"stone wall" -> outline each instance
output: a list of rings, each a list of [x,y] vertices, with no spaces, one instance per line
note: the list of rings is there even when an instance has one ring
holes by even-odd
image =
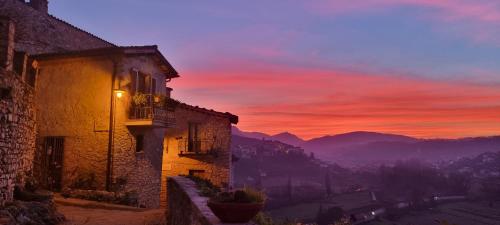
[[[13,190],[15,185],[23,186],[24,182],[23,176],[32,169],[35,146],[35,113],[33,103],[33,98],[34,92],[32,88],[23,82],[17,74],[0,68],[0,165],[0,207],[5,203],[13,200]]]
[[[13,22],[10,18],[0,17],[0,67],[4,68],[9,71],[13,69],[14,51],[15,26]]]
[[[223,225],[220,221],[213,213],[207,205],[208,198],[200,196],[195,184],[195,183],[187,178],[181,177],[169,177],[167,185],[169,190],[168,195],[167,224],[168,225]],[[246,225],[254,224],[252,223],[246,223]]]
[[[225,188],[231,186],[231,158],[232,156],[230,148],[231,138],[231,126],[230,119],[226,116],[219,113],[208,110],[185,105],[180,105],[175,110],[175,116],[176,124],[175,128],[168,129],[165,139],[163,158],[162,175],[162,196],[167,194],[166,180],[168,176],[189,175],[190,171],[199,171],[196,175],[208,179],[215,184]],[[218,151],[214,154],[200,155],[180,155],[182,146],[182,142],[187,140],[189,123],[199,123],[199,128],[200,138],[209,142],[213,142],[214,148]],[[166,201],[162,201],[162,206],[166,205]],[[162,200],[166,199],[162,197]]]
[[[31,55],[35,54],[57,52],[72,50],[91,49],[95,48],[110,47],[114,45],[107,42],[93,35],[42,11],[39,11],[30,6],[30,5],[19,0],[0,0],[0,16],[5,16],[11,18],[16,25],[16,51],[24,51]]]

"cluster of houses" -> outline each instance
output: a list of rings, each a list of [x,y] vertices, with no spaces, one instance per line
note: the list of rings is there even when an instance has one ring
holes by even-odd
[[[94,189],[112,191],[118,182],[124,182],[123,190],[137,192],[139,205],[150,209],[166,205],[166,177],[180,175],[194,175],[209,179],[214,183],[223,187],[231,187],[231,124],[238,124],[238,117],[232,114],[189,105],[173,98],[168,83],[180,76],[157,46],[118,46],[48,14],[48,0],[0,0],[0,43],[1,77],[11,76],[22,88],[12,87],[8,82],[0,82],[2,93],[0,104],[10,108],[0,115],[3,127],[16,127],[22,120],[33,122],[22,132],[26,137],[15,136],[1,137],[2,158],[11,153],[22,151],[11,159],[24,161],[0,164],[0,169],[9,174],[0,178],[0,203],[11,201],[13,186],[23,184],[22,176],[33,175],[45,189],[60,191],[90,180]],[[4,115],[25,115],[16,120],[3,120]],[[5,97],[22,89],[27,96]],[[21,144],[12,139],[22,139]],[[20,108],[23,103],[29,106]],[[21,165],[14,168],[13,164]]]
[[[259,145],[237,144],[234,145],[234,152],[238,157],[246,159],[250,159],[256,157],[257,155],[263,157],[271,157],[280,154],[304,154],[304,149],[286,144],[276,141],[263,141],[264,144]]]

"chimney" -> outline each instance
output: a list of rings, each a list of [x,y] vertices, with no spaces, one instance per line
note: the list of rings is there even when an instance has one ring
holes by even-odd
[[[40,12],[45,13],[43,14],[48,14],[48,0],[30,0],[29,5],[33,8]]]
[[[10,18],[6,17],[0,17],[0,67],[12,72],[13,67],[14,53],[14,45],[15,41],[14,39],[15,31],[15,27],[13,22]]]

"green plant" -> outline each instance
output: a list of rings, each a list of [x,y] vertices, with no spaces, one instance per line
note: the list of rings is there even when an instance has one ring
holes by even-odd
[[[201,196],[208,197],[212,197],[214,196],[221,191],[220,188],[213,184],[210,180],[202,178],[192,175],[185,176],[193,181],[194,181],[200,191]]]
[[[116,192],[120,192],[124,190],[127,183],[127,178],[123,176],[121,176],[116,178],[111,187],[111,191]]]
[[[237,190],[233,192],[221,192],[216,195],[217,196],[211,197],[212,201],[224,203],[261,203],[265,202],[266,198],[264,194],[261,192],[248,188],[246,188],[241,190]]]
[[[254,217],[253,222],[258,225],[275,225],[275,223],[271,217],[261,212]]]
[[[162,95],[156,95],[155,94],[154,99],[155,106],[162,108],[164,108],[166,104],[166,96]]]
[[[125,205],[134,206],[138,205],[138,193],[135,191],[127,191],[129,192],[125,192],[125,194],[121,197],[117,199],[117,203],[120,204]]]
[[[134,105],[139,106],[141,106],[146,105],[147,101],[147,96],[145,94],[139,93],[137,93],[132,97]]]
[[[266,197],[264,193],[260,191],[250,188],[246,187],[248,188],[246,188],[242,190],[244,194],[245,194],[248,201],[252,202],[261,203],[266,201]]]
[[[291,225],[302,224],[297,221],[292,221],[288,220],[282,221],[275,221],[268,215],[262,212],[259,212],[254,218],[252,221],[256,224],[259,225]]]
[[[29,191],[34,192],[39,188],[39,183],[38,181],[33,174],[32,171],[27,171],[25,175],[25,189]]]
[[[79,172],[77,176],[74,180],[70,186],[70,188],[75,189],[92,190],[96,190],[97,188],[95,178],[95,173],[91,171],[82,171],[84,172]]]
[[[22,190],[25,190],[30,192],[34,192],[39,188],[39,184],[32,171],[28,171],[24,172],[21,172],[17,173],[16,178],[16,182],[15,180],[16,186],[24,184],[24,186],[20,186]]]

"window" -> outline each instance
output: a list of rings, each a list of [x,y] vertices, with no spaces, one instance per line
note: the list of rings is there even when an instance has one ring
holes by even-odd
[[[25,82],[32,87],[35,87],[36,77],[38,73],[38,69],[34,68],[35,67],[30,66],[28,70],[26,75],[26,79]]]
[[[134,71],[133,71],[131,75],[131,94],[133,95],[136,93],[150,94],[152,91],[152,87],[151,81],[152,83],[152,77],[149,75],[140,72]]]
[[[28,61],[28,58],[26,53],[24,52],[18,52],[16,51],[14,55],[14,71],[20,76],[24,76],[24,75],[26,72],[26,67],[30,65],[27,65]]]
[[[142,74],[143,73],[138,73],[137,82],[138,80],[136,87],[136,92],[143,93],[147,93],[146,90],[146,75]]]
[[[199,124],[197,123],[189,123],[188,140],[188,152],[199,152],[200,150],[200,146],[201,144],[199,138]]]
[[[64,137],[45,137],[44,142],[43,151],[38,153],[39,161],[41,167],[41,171],[39,171],[39,175],[41,175],[41,181],[49,190],[53,190],[60,191],[62,186],[62,182],[64,155]]]
[[[152,78],[151,85],[151,94],[155,95],[156,93],[156,79]]]
[[[144,150],[144,136],[142,135],[137,135],[136,138],[136,152],[143,152]]]

